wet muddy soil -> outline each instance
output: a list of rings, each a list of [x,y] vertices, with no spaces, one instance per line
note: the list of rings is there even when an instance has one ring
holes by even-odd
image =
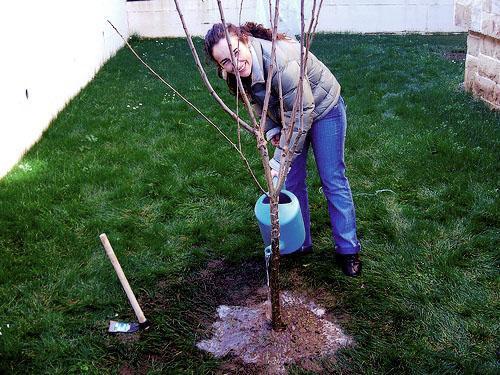
[[[339,322],[345,321],[346,317],[336,317],[324,309],[320,304],[333,305],[334,295],[330,291],[319,288],[308,289],[301,275],[301,267],[284,270],[287,276],[282,296],[282,316],[287,328],[280,332],[273,331],[270,326],[264,262],[250,261],[240,264],[233,264],[220,260],[212,260],[202,269],[184,278],[180,282],[163,281],[158,284],[157,291],[139,302],[153,315],[163,314],[166,320],[160,327],[152,327],[149,332],[139,334],[146,340],[148,335],[156,335],[165,323],[172,326],[179,325],[176,334],[195,337],[190,353],[186,353],[186,348],[179,347],[173,342],[166,342],[164,347],[142,355],[146,362],[170,363],[183,356],[202,358],[217,357],[222,362],[216,373],[225,374],[284,374],[291,365],[315,373],[322,373],[323,360],[334,360],[334,353],[341,347],[353,345],[353,340],[341,330]],[[121,369],[126,373],[136,366],[128,364]],[[178,321],[173,319],[177,308],[182,316]]]

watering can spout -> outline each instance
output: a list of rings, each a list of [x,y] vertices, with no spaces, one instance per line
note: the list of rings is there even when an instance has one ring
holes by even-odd
[[[264,253],[266,257],[270,257],[272,254],[272,245],[269,245],[264,249]],[[279,244],[280,253],[282,253],[282,249],[284,248],[284,243],[280,239]]]

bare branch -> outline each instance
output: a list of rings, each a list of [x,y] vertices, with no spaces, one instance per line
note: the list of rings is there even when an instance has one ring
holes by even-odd
[[[260,129],[263,130],[267,119],[267,114],[270,96],[272,89],[271,85],[275,62],[276,48],[277,32],[277,28],[279,20],[279,0],[276,0],[275,5],[275,9],[273,27],[272,34],[271,61],[268,70],[266,84],[266,91],[262,111],[260,122]],[[274,187],[274,185],[269,187],[272,194],[278,194],[279,192],[278,186]]]
[[[243,5],[243,1],[245,0],[241,0],[239,14],[238,23],[241,27],[241,17]]]
[[[239,88],[237,84],[236,91],[236,113],[238,117],[239,115]],[[238,122],[237,132],[238,140],[238,145],[241,151],[241,129]],[[241,17],[243,5],[243,0],[241,0],[239,14],[238,23],[241,27]],[[239,48],[239,39],[238,41],[238,50]]]
[[[269,0],[269,21],[272,28],[273,23],[272,10],[272,2],[273,1]]]
[[[316,0],[313,0],[313,4],[311,14],[311,19],[308,30],[306,40],[306,45],[305,62],[307,63],[308,54],[310,46],[311,40],[311,33],[313,26],[315,18],[315,14]]]
[[[234,54],[223,11],[221,0],[217,0],[222,24],[225,32],[226,40],[228,44],[231,60],[239,89],[242,94],[243,101],[253,123],[255,131],[254,133],[257,140],[257,147],[261,157],[261,159],[264,169],[266,180],[270,192],[273,187],[272,179],[269,164],[269,156],[267,146],[267,142],[264,137],[259,123],[255,118],[254,112],[244,88],[237,66],[238,66]]]
[[[107,21],[122,39],[127,47],[140,62],[156,77],[163,83],[167,86],[177,95],[185,102],[190,106],[210,124],[228,141],[231,145],[238,153],[243,160],[248,170],[255,182],[259,189],[264,193],[266,192],[260,184],[252,170],[248,161],[245,156],[242,152],[237,146],[220,128],[203,113],[192,103],[179,92],[169,83],[148,65],[138,54],[129,43],[112,23],[108,19]]]
[[[313,0],[313,4],[311,12],[311,19],[310,21],[306,39],[305,53],[303,56],[301,52],[301,65],[302,66],[307,67],[307,62],[311,44],[318,22],[319,18],[319,14],[324,0],[320,0],[318,11],[315,15],[316,1],[317,0]],[[304,12],[303,2],[301,4],[301,43],[304,33],[304,23],[303,10]],[[292,152],[291,153],[292,157],[295,150],[296,146],[299,142],[300,138],[298,136],[291,148]],[[302,107],[301,105],[300,113],[301,125],[300,132],[303,133],[303,120]],[[303,46],[301,46],[301,51],[302,51]],[[289,164],[292,163],[290,159]],[[303,100],[301,95],[301,101]]]
[[[300,97],[296,97],[293,108],[289,126],[286,130],[287,141],[282,153],[282,159],[280,162],[280,176],[279,183],[281,184],[282,180],[286,177],[286,174],[292,161],[295,150],[302,136],[305,136],[303,129],[304,124],[302,112],[303,89],[302,82],[299,85],[300,93]],[[305,55],[303,52],[304,20],[304,4],[303,0],[301,2],[301,75],[299,81],[303,80],[309,52],[313,37],[318,23],[320,11],[324,0],[321,0],[315,17],[316,0],[313,1],[312,15],[308,30],[307,41],[306,40]],[[301,106],[299,117],[302,125],[292,145],[289,144],[293,133],[293,129],[295,118],[296,106],[299,102]]]
[[[315,35],[316,28],[318,24],[319,18],[319,16],[323,2],[323,0],[320,0],[317,13],[315,15],[316,0],[314,0],[311,15],[311,19],[307,35],[306,44],[305,61],[307,65],[307,62],[308,56],[314,35]]]
[[[316,16],[316,20],[310,37],[310,44],[312,44],[313,37],[314,37],[319,20],[319,15],[323,4],[323,0],[320,0],[320,1],[317,12]]]
[[[227,25],[225,19],[222,5],[221,0],[217,0],[222,24],[225,32],[226,39],[229,49],[231,60],[239,89],[241,92],[241,96],[248,112],[251,118],[254,128],[258,130],[259,126],[254,113],[246,92],[242,83],[238,68],[238,65],[235,58],[234,53],[231,42],[229,33],[227,29]]]
[[[283,97],[281,74],[281,71],[278,71],[278,94],[279,98],[280,113],[281,123],[284,124],[285,122],[284,106]]]
[[[304,59],[304,30],[305,26],[304,21],[304,0],[301,0],[301,14],[300,55],[300,68],[299,81],[290,119],[288,124],[285,123],[283,131],[285,134],[286,139],[284,145],[281,156],[278,187],[281,187],[286,177],[296,147],[290,147],[290,142],[292,137],[296,119],[297,110],[299,110],[300,129],[295,139],[294,144],[296,146],[303,135],[302,129],[304,124],[302,112],[303,108],[303,83],[305,70]]]
[[[187,27],[181,10],[178,3],[178,0],[174,0],[178,13],[186,35],[187,40],[195,61],[197,67],[200,73],[202,79],[204,83],[212,97],[216,100],[225,112],[226,112],[235,120],[246,130],[251,133],[254,133],[255,131],[250,125],[245,122],[234,113],[222,100],[217,94],[211,85],[201,63],[195,47],[192,41],[192,38],[189,32]]]
[[[238,148],[241,150],[242,145],[241,140],[241,128],[239,122],[237,122],[237,130]],[[239,90],[237,86],[236,91],[236,113],[238,120],[239,118],[239,98],[238,100]]]

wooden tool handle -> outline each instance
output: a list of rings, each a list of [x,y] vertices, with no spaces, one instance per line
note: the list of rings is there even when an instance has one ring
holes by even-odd
[[[107,237],[105,233],[104,233],[99,236],[103,246],[115,270],[121,284],[127,296],[140,324],[146,323],[146,319],[141,308],[138,303],[136,298],[131,288],[116,256]]]

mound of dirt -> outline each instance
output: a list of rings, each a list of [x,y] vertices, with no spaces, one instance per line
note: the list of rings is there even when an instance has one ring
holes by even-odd
[[[213,325],[213,338],[201,341],[197,344],[198,348],[209,352],[217,357],[234,356],[247,364],[253,364],[266,369],[266,373],[275,374],[281,374],[286,373],[285,365],[294,364],[314,370],[320,370],[314,362],[326,356],[331,356],[341,347],[351,345],[354,341],[344,334],[340,327],[325,318],[325,310],[316,304],[290,292],[286,291],[281,294],[282,306],[282,315],[286,328],[281,331],[273,331],[270,324],[270,304],[266,301],[246,306],[232,306],[222,305],[217,308],[218,319]]]
[[[277,333],[270,328],[269,307],[266,303],[268,290],[264,285],[266,281],[264,259],[259,259],[234,264],[224,260],[210,260],[205,267],[178,279],[164,279],[159,281],[154,293],[140,298],[141,305],[153,322],[159,322],[146,331],[140,332],[133,338],[110,337],[112,347],[119,343],[125,358],[135,358],[123,364],[118,373],[123,374],[147,374],[152,366],[167,367],[173,363],[179,365],[180,357],[199,362],[208,354],[222,359],[216,374],[282,374],[290,364],[317,373],[332,373],[327,369],[335,359],[333,355],[338,348],[352,344],[352,339],[346,336],[335,323],[349,322],[349,316],[327,311],[317,304],[336,306],[336,296],[328,287],[308,284],[302,275],[305,269],[303,262],[283,261],[284,288],[294,292],[282,292],[282,318],[287,328]],[[160,342],[157,337],[194,335],[197,339],[191,350],[170,339]],[[151,343],[138,350],[137,342],[148,337]],[[180,313],[183,315],[181,320],[170,319]],[[177,371],[183,372],[182,365]]]

